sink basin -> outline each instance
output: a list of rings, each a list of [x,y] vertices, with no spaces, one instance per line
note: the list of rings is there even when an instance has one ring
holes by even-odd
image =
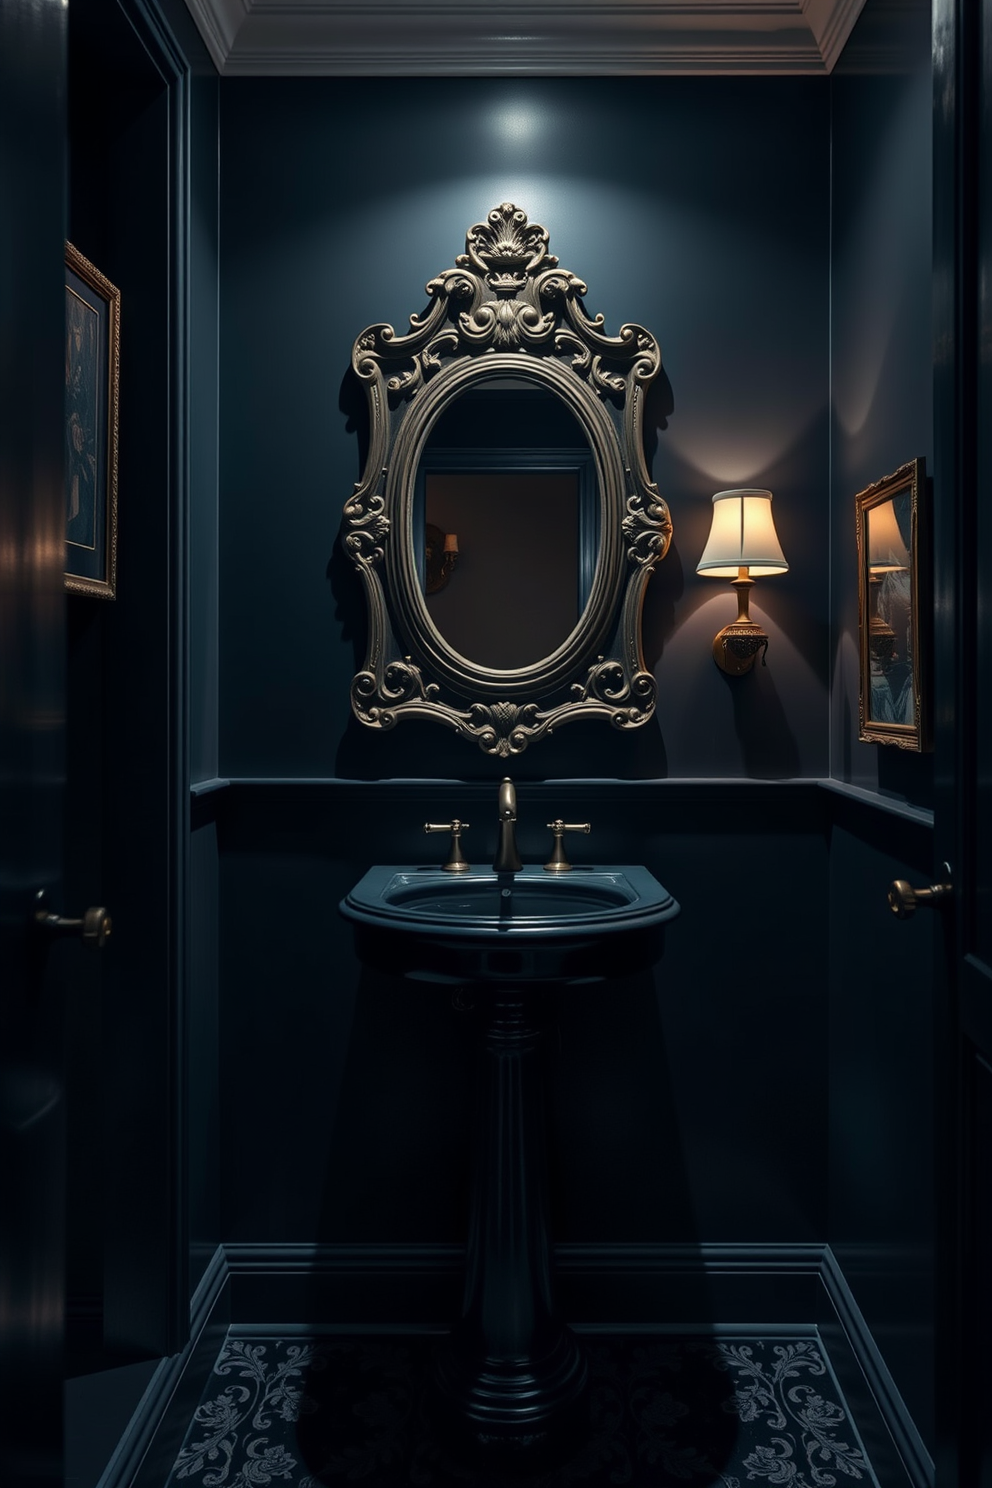
[[[661,954],[665,924],[680,912],[675,899],[645,868],[638,866],[582,867],[556,876],[539,867],[527,867],[510,877],[485,868],[455,875],[433,867],[381,866],[371,869],[340,904],[341,913],[354,924],[357,953],[362,961],[380,970],[431,981],[493,981],[588,982],[638,971],[654,963]]]

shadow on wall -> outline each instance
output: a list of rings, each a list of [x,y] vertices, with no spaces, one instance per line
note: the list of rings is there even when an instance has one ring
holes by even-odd
[[[562,1488],[578,1480],[599,1488],[618,1480],[645,1485],[689,1477],[724,1481],[724,1467],[743,1456],[740,1414],[732,1409],[736,1382],[713,1341],[714,1309],[707,1276],[697,1252],[699,1241],[670,1086],[656,1075],[668,1064],[652,975],[648,974],[610,985],[611,1038],[603,1038],[604,986],[571,988],[549,999],[546,1075],[550,1087],[549,1164],[552,1234],[605,1251],[629,1239],[675,1243],[680,1263],[647,1304],[619,1280],[620,1313],[631,1311],[639,1331],[622,1345],[632,1356],[622,1379],[609,1357],[611,1340],[599,1330],[580,1341],[593,1377],[590,1391],[548,1455],[519,1443],[509,1457],[475,1452],[435,1392],[433,1362],[441,1330],[456,1323],[461,1311],[460,1255],[446,1248],[435,1253],[436,1267],[404,1281],[407,1328],[363,1338],[321,1337],[308,1359],[305,1389],[311,1407],[300,1416],[295,1441],[315,1481],[329,1484],[392,1466],[395,1481],[501,1488],[513,1483]],[[349,1209],[360,1236],[389,1234],[394,1262],[410,1236],[448,1242],[465,1239],[472,1119],[486,1121],[485,1070],[475,1062],[483,1047],[476,1013],[444,1008],[448,992],[363,976],[356,1025],[357,1045],[374,1029],[372,1042],[356,1048],[338,1110],[318,1240],[336,1239]],[[558,1265],[556,1311],[571,1323],[597,1322],[603,1305],[584,1273],[588,1258],[569,1264],[566,1254]],[[305,1317],[319,1325],[322,1315],[317,1289]],[[431,1249],[410,1254],[430,1266]],[[355,1197],[367,1212],[357,1218]],[[672,1337],[673,1321],[685,1335]]]
[[[317,1242],[464,1243],[467,1226],[468,1136],[472,1106],[473,1079],[472,1038],[467,1015],[452,1010],[450,989],[356,968],[356,1001],[332,1127],[316,1238]]]
[[[789,727],[773,673],[757,662],[751,672],[741,677],[732,677],[720,671],[720,678],[732,697],[735,732],[740,743],[743,763],[748,776],[757,779],[784,779],[800,777],[802,770],[798,744]]]
[[[642,616],[642,640],[645,666],[648,671],[655,672],[664,648],[676,630],[676,608],[685,594],[685,578],[682,558],[679,549],[676,533],[665,559],[655,567],[646,590]]]
[[[644,422],[645,452],[648,470],[651,471],[658,444],[658,433],[668,429],[668,418],[673,414],[675,407],[674,392],[664,365],[661,364],[654,381],[648,390],[644,406]]]
[[[362,970],[333,1125],[317,1233],[318,1242],[464,1242],[467,1229],[471,1123],[478,1089],[477,1063],[482,1047],[479,1018],[446,988]],[[575,987],[549,997],[550,1024],[545,1047],[548,1087],[549,1169],[552,1231],[559,1242],[667,1242],[691,1246],[698,1240],[678,1118],[669,1082],[658,1075],[670,1062],[657,1005],[655,975],[645,974],[606,985]],[[685,1314],[705,1322],[708,1312],[701,1268],[692,1308]],[[604,998],[609,1005],[610,1038],[603,1040]]]
[[[669,772],[666,749],[657,717],[637,729],[623,732],[598,719],[570,723],[518,756],[502,758],[484,753],[480,748],[441,726],[408,721],[387,732],[361,725],[353,715],[348,721],[336,754],[336,773],[339,778],[361,780],[408,778],[496,782],[509,773],[516,782],[574,778],[642,780],[666,778]]]

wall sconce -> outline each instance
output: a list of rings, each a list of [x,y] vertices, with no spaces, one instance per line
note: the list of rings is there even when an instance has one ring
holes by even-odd
[[[896,633],[880,612],[880,599],[884,574],[907,571],[910,565],[910,556],[898,525],[894,503],[891,499],[867,509],[869,600],[868,645],[872,658],[883,671],[891,665],[897,637]]]
[[[736,619],[718,633],[713,642],[713,656],[718,666],[729,675],[738,676],[750,671],[759,651],[766,652],[769,638],[749,616],[749,595],[754,582],[752,574],[761,577],[787,572],[788,567],[777,536],[771,511],[772,494],[769,490],[748,488],[721,491],[714,494],[712,525],[708,540],[697,567],[697,573],[706,576],[731,579],[738,596],[738,614]]]
[[[446,586],[459,556],[457,533],[446,533],[431,523],[425,523],[426,554],[425,577],[426,594],[430,595],[437,592]]]

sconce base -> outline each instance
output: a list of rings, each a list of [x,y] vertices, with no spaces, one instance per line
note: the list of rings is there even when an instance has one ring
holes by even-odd
[[[755,622],[737,620],[722,629],[715,637],[712,648],[714,660],[720,669],[731,676],[740,676],[751,670],[759,653],[762,653],[762,664],[766,665],[764,654],[768,646],[768,636]]]

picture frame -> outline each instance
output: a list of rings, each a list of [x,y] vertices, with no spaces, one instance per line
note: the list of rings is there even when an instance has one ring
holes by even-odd
[[[915,458],[856,495],[859,616],[859,740],[923,753],[931,750],[931,619],[929,535],[930,520],[929,491],[924,457]]]
[[[117,584],[118,468],[120,322],[120,292],[76,247],[65,243],[65,293],[66,315],[65,346],[65,588],[69,592],[114,600]]]

